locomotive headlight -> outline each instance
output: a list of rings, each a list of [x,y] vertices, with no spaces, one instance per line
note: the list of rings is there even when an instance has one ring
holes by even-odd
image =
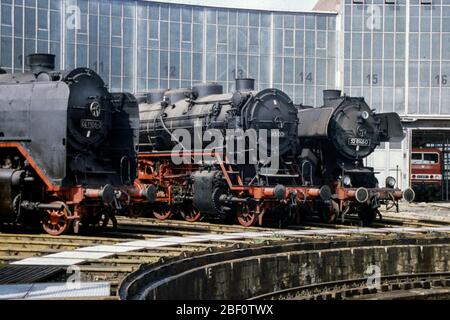
[[[386,178],[386,187],[390,188],[394,188],[396,184],[396,179],[390,176]]]
[[[351,185],[351,180],[350,176],[345,176],[342,178],[342,182],[345,187],[350,187]]]
[[[361,114],[361,118],[364,120],[367,120],[369,117],[369,113],[367,111],[363,111]]]

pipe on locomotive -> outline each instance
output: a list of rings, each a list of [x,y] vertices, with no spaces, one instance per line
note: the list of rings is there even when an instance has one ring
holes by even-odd
[[[252,195],[255,200],[269,199],[271,198],[280,201],[292,199],[292,196],[299,201],[304,202],[310,198],[318,198],[325,202],[330,200],[332,195],[331,190],[328,186],[323,186],[319,188],[295,187],[287,187],[283,185],[279,184],[274,187],[254,187],[249,190],[250,195]],[[244,203],[249,202],[249,198],[240,198],[228,195],[221,195],[219,200],[224,203]]]
[[[113,204],[115,200],[119,200],[120,196],[121,196],[120,192],[126,192],[132,199],[137,200],[145,200],[152,204],[155,200],[156,194],[156,189],[151,185],[145,187],[141,189],[134,187],[127,187],[115,188],[111,185],[107,185],[99,189],[95,189],[89,188],[84,190],[84,198],[91,200],[102,200],[105,205],[109,205]]]
[[[367,188],[362,187],[358,188],[341,188],[341,195],[339,195],[339,200],[348,200],[346,199],[355,200],[360,204],[367,203],[372,197],[376,197],[379,200],[397,200],[403,199],[408,202],[412,202],[415,197],[415,193],[412,188],[407,188],[404,190],[389,188]]]

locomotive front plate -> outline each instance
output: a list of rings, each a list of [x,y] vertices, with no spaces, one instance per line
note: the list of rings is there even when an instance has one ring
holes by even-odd
[[[96,120],[85,119],[81,119],[80,124],[81,128],[91,130],[93,129],[97,130],[101,129],[103,125],[102,121]]]
[[[371,139],[359,138],[349,138],[348,141],[348,145],[355,146],[370,146],[371,144]]]

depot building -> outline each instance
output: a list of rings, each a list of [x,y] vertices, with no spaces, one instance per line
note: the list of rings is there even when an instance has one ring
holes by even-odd
[[[57,68],[66,69],[83,66],[91,67],[102,76],[113,91],[145,92],[149,89],[187,87],[202,81],[214,81],[223,85],[225,90],[234,90],[234,78],[255,77],[258,89],[273,87],[281,89],[291,96],[295,103],[316,106],[322,105],[322,89],[340,89],[349,96],[364,96],[370,106],[380,112],[395,111],[401,115],[405,127],[406,139],[401,143],[385,143],[365,162],[376,169],[382,187],[387,176],[395,177],[400,188],[406,188],[411,182],[411,151],[434,147],[441,152],[437,160],[442,167],[441,197],[448,200],[450,116],[450,0],[246,0],[161,0],[2,0],[0,10],[0,66],[10,72],[26,70],[24,56],[37,52],[51,52],[57,55]],[[419,153],[413,157],[418,164],[424,156]]]

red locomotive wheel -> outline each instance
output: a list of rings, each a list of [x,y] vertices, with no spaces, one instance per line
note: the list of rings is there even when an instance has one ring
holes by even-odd
[[[153,210],[153,214],[156,219],[161,220],[165,220],[169,219],[172,215],[173,211],[173,208],[168,206],[164,206],[162,207],[156,208]]]
[[[189,206],[185,208],[187,209],[181,211],[180,213],[182,217],[185,221],[192,222],[196,222],[200,220],[201,220],[202,217],[201,212],[192,206]]]
[[[69,213],[66,206],[63,202],[54,202],[51,204],[62,205],[63,209],[59,210],[49,209],[45,211],[44,217],[42,221],[42,224],[44,231],[51,235],[56,236],[62,235],[67,232],[70,228],[71,224],[71,220],[69,220]]]
[[[237,217],[238,221],[241,225],[245,227],[249,227],[255,225],[258,219],[256,214],[253,210],[252,212],[248,206],[249,205],[242,205],[242,207],[238,208],[237,211]]]

